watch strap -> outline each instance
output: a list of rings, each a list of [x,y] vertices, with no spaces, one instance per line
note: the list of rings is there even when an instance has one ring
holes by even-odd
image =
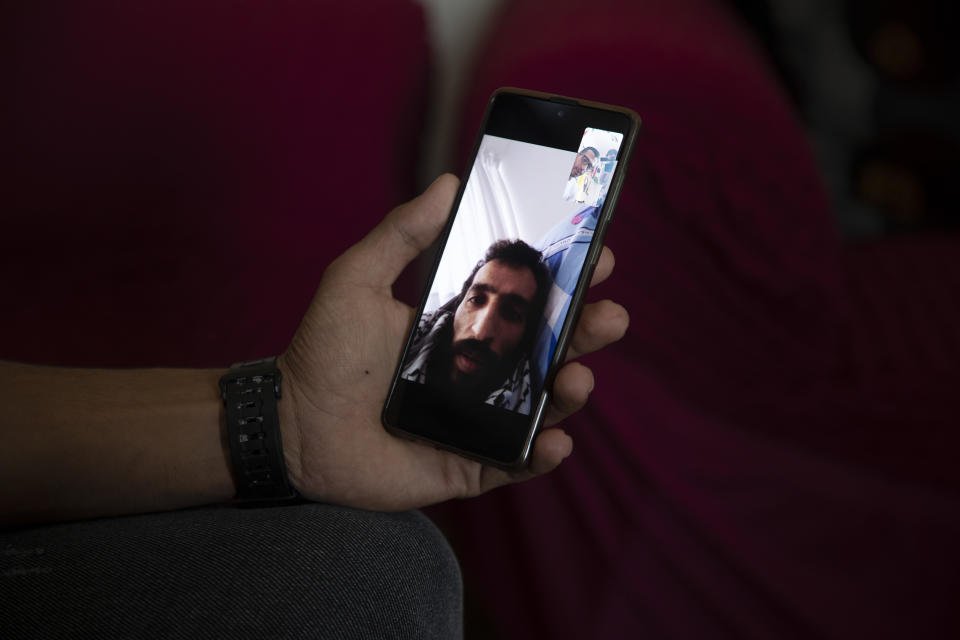
[[[226,415],[226,430],[237,492],[236,499],[241,506],[266,506],[270,504],[283,504],[298,501],[299,495],[289,482],[283,453],[278,411],[278,402],[281,396],[282,376],[274,358],[265,359],[234,364],[219,382]]]

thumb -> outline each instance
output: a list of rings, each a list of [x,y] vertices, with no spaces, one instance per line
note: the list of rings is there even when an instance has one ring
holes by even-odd
[[[450,214],[453,202],[459,186],[459,180],[451,174],[443,174],[432,183],[423,194],[391,211],[377,226],[343,257],[350,261],[353,274],[362,274],[362,284],[372,286],[391,286],[403,269],[439,236]]]

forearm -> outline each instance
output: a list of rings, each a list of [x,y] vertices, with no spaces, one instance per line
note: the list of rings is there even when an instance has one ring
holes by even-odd
[[[223,410],[217,382],[224,370],[145,369],[137,370],[103,370],[58,368],[0,363],[0,398],[4,412],[0,422],[3,445],[0,449],[0,524],[7,525],[173,509],[227,500],[234,495],[234,487],[223,429]]]

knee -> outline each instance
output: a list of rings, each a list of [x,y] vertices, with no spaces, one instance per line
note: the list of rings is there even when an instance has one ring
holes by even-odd
[[[0,599],[13,603],[12,637],[31,636],[42,630],[70,629],[70,635],[113,637],[121,627],[124,636],[141,638],[202,637],[347,638],[456,638],[462,636],[462,585],[458,562],[442,533],[420,512],[385,514],[317,503],[290,507],[245,510],[219,507],[78,523],[27,530],[3,539],[3,546],[44,549],[42,571],[6,572],[0,582]]]
[[[292,524],[284,535],[293,535],[288,574],[298,576],[296,591],[302,594],[301,610],[319,619],[319,626],[328,630],[348,630],[351,637],[391,637],[452,638],[462,636],[462,581],[458,561],[444,536],[428,518],[419,512],[379,513],[325,505],[304,505],[290,510]]]

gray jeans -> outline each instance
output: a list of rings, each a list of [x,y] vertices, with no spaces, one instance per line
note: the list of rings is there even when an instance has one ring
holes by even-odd
[[[29,528],[0,533],[0,636],[6,639],[23,638],[456,638],[462,637],[462,586],[458,562],[442,534],[419,512],[385,514],[317,504],[244,510],[226,506]]]

